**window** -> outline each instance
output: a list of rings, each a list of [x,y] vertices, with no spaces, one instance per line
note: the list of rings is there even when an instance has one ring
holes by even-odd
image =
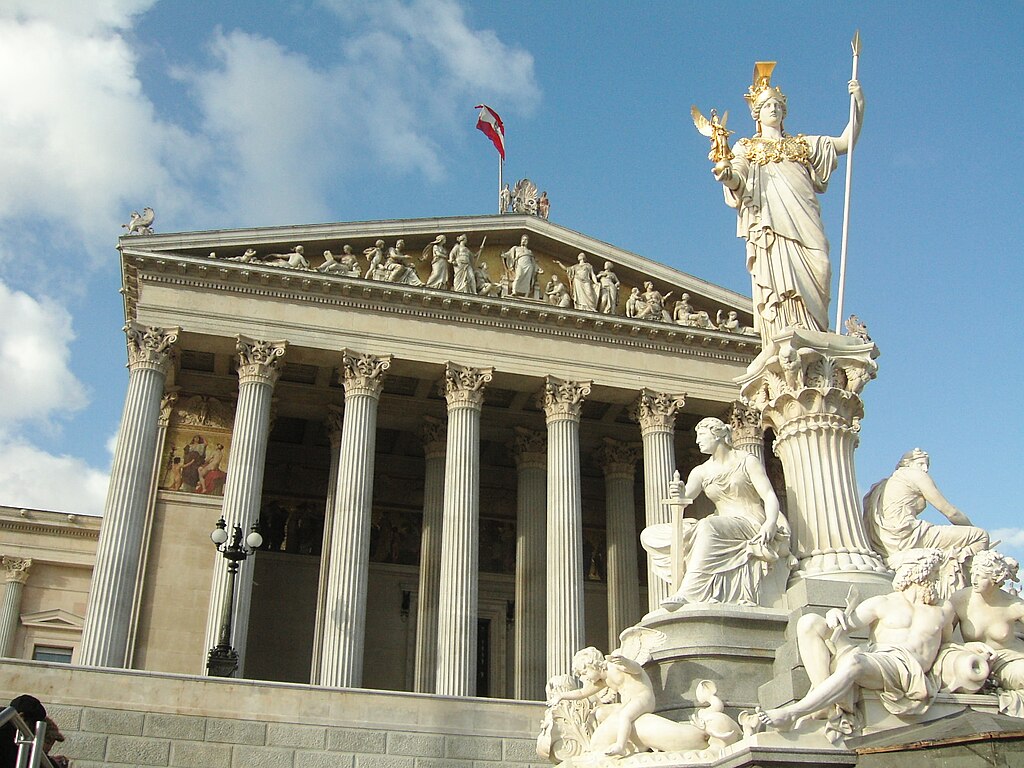
[[[41,661],[70,664],[72,659],[73,648],[58,647],[54,646],[36,645],[34,647],[32,659]]]

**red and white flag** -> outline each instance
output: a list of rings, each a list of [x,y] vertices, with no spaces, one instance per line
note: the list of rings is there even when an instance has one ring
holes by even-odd
[[[481,104],[476,106],[480,111],[476,127],[489,137],[503,160],[505,159],[504,125],[499,115],[492,109],[486,105]]]

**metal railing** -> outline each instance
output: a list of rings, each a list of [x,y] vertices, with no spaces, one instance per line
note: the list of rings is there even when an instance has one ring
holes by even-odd
[[[15,764],[16,768],[54,768],[53,764],[44,752],[44,745],[47,727],[46,721],[39,721],[34,732],[14,707],[7,706],[0,714],[0,728],[10,722],[15,728],[14,739],[18,747],[17,759]]]

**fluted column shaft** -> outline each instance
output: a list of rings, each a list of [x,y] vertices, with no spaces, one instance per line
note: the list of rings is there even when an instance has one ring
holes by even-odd
[[[605,476],[607,554],[608,648],[619,648],[619,635],[625,629],[636,624],[641,616],[638,585],[637,544],[634,491],[635,479],[635,466],[640,454],[637,446],[607,439],[597,455]]]
[[[547,638],[547,677],[570,673],[573,654],[584,646],[582,534],[582,508],[579,423],[583,400],[590,392],[590,382],[564,381],[548,375],[543,395],[548,434],[547,541]]]
[[[311,663],[310,684],[317,685],[320,681],[320,674],[323,632],[326,615],[326,594],[330,564],[329,551],[335,507],[336,488],[341,458],[341,442],[343,419],[343,410],[336,406],[329,406],[325,425],[330,444],[330,464],[321,550],[316,613]]]
[[[685,396],[660,393],[644,388],[634,407],[634,416],[640,424],[643,449],[645,516],[646,526],[671,522],[669,509],[661,502],[667,497],[669,485],[676,469],[674,438],[676,413],[685,405]],[[668,597],[670,585],[655,574],[648,554],[648,607],[651,612],[660,607],[662,600]]]
[[[281,360],[287,348],[287,342],[254,340],[238,335],[237,342],[239,390],[232,433],[230,464],[222,505],[222,515],[229,525],[240,525],[244,534],[258,521],[262,500],[262,492],[270,427],[273,390],[280,372]],[[244,677],[245,655],[253,578],[254,561],[250,560],[242,564],[235,579],[232,644],[239,657],[239,675]],[[230,602],[227,560],[218,552],[214,552],[213,580],[207,620],[206,647],[211,649],[218,644],[221,618],[224,614],[225,604]]]
[[[0,657],[13,657],[15,637],[20,623],[21,604],[24,587],[29,577],[32,559],[4,556],[2,562],[5,584],[3,599],[0,609]]]
[[[493,369],[477,369],[458,366],[449,362],[446,366],[444,388],[448,406],[448,417],[438,618],[436,693],[443,695],[474,696],[476,691],[477,614],[479,545],[479,506],[480,416],[483,400],[483,387],[492,379]]]
[[[161,400],[172,351],[180,329],[147,328],[133,323],[127,326],[129,382],[115,451],[92,579],[78,662],[90,666],[124,667],[126,663],[138,572],[141,559],[147,506],[153,474]]]
[[[514,667],[514,698],[524,700],[540,700],[544,698],[546,679],[545,612],[546,558],[545,554],[547,473],[546,434],[517,427],[512,451],[517,467],[517,542],[515,584]]]
[[[427,417],[423,430],[425,469],[421,547],[418,593],[414,680],[414,691],[431,694],[435,688],[437,669],[438,612],[440,589],[440,567],[442,555],[442,536],[445,482],[446,437],[445,424],[440,420]]]
[[[377,415],[384,374],[391,364],[391,356],[358,355],[345,351],[341,369],[345,388],[345,405],[329,552],[324,552],[330,561],[327,581],[321,662],[320,685],[336,687],[360,687],[362,680],[365,639],[366,610]]]

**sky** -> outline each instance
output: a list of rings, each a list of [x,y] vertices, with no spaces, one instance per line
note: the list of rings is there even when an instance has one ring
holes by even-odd
[[[949,500],[1003,541],[1002,549],[1024,557],[1024,524],[1013,484],[1021,478],[1021,320],[1024,154],[1012,142],[1024,123],[1024,3],[839,3],[561,2],[459,2],[455,0],[184,2],[141,0],[0,0],[0,505],[100,514],[127,381],[117,241],[131,210],[154,207],[156,232],[493,213],[497,204],[497,155],[475,126],[477,103],[489,103],[506,124],[506,181],[529,177],[550,195],[552,221],[739,292],[751,293],[734,215],[711,176],[707,140],[692,127],[690,105],[728,111],[735,139],[753,132],[743,96],[756,60],[777,60],[774,81],[788,96],[788,132],[839,135],[849,115],[850,39],[859,28],[862,40],[859,76],[868,103],[863,132],[855,148],[845,308],[861,317],[881,351],[879,377],[868,385],[856,469],[862,491],[889,473],[902,453],[918,445],[931,453],[933,478]],[[846,163],[843,159],[822,202],[837,283]]]

